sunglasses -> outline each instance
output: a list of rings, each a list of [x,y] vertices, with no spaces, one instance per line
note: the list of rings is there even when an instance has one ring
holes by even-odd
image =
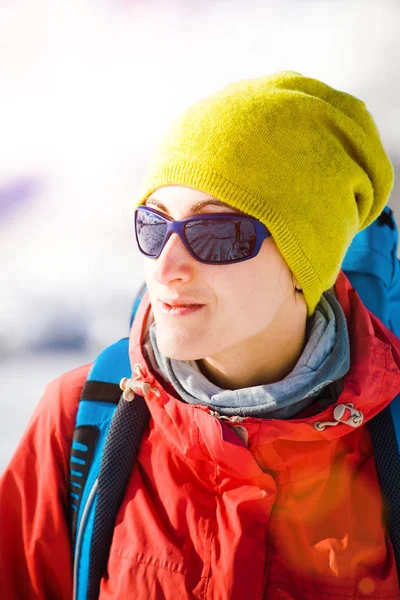
[[[271,235],[267,228],[255,218],[234,213],[212,214],[191,217],[178,221],[172,219],[155,210],[145,206],[140,206],[135,209],[134,219],[136,239],[139,249],[147,258],[158,258],[172,233],[177,234],[193,258],[202,263],[209,264],[230,264],[240,262],[255,257],[258,253],[264,240]]]

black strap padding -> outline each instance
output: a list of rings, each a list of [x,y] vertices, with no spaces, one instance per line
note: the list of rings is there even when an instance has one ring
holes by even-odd
[[[97,381],[88,380],[84,385],[81,395],[81,399],[92,401],[105,402],[113,403],[118,404],[122,392],[120,387],[118,384],[108,383]]]
[[[97,502],[90,553],[87,600],[98,600],[101,579],[105,573],[114,530],[116,517],[122,502],[134,464],[141,439],[149,419],[149,411],[145,401],[142,397],[135,395],[135,399],[131,402],[121,400],[116,409],[109,429],[101,462],[98,481]]]
[[[75,427],[72,440],[72,446],[74,441],[82,445],[87,449],[81,450],[71,447],[70,462],[69,499],[69,521],[71,538],[73,545],[75,542],[76,532],[78,516],[83,492],[85,488],[94,452],[99,436],[99,431],[98,427],[89,425]],[[74,462],[73,458],[78,459],[79,462]],[[74,476],[73,472],[78,473]],[[84,461],[83,465],[81,461]]]
[[[398,576],[400,582],[400,466],[400,454],[391,410],[389,405],[368,422],[368,427],[373,447],[378,474],[385,505],[386,526],[391,540],[395,556],[396,565]]]

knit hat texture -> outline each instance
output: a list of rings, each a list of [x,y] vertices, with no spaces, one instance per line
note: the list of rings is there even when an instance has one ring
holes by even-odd
[[[137,204],[143,204],[148,196],[159,187],[176,184],[200,190],[258,219],[266,225],[284,259],[302,288],[310,316],[314,311],[322,293],[334,284],[346,252],[354,236],[375,220],[386,204],[393,182],[393,169],[383,147],[374,121],[363,102],[351,95],[337,90],[319,81],[294,72],[281,72],[274,75],[235,82],[190,107],[172,124],[153,155]]]

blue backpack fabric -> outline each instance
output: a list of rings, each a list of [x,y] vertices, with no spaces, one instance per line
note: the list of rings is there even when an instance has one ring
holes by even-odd
[[[386,206],[380,216],[367,228],[359,233],[354,239],[343,261],[342,268],[367,308],[374,314],[393,332],[400,338],[400,262],[398,256],[398,231],[392,210]]]
[[[95,361],[82,391],[73,436],[70,460],[70,486],[69,511],[74,567],[74,600],[94,600],[98,599],[101,577],[105,574],[115,519],[133,466],[140,441],[149,419],[149,412],[143,399],[138,395],[132,403],[121,400],[120,382],[123,377],[132,377],[128,351],[129,339],[125,338],[103,351]],[[378,219],[365,230],[357,235],[345,257],[343,269],[368,309],[396,334],[400,337],[400,263],[397,257],[398,233],[392,212],[387,206]],[[386,503],[388,528],[395,554],[397,570],[400,575],[400,462],[400,394],[388,407],[368,423],[383,495]],[[131,325],[146,288],[143,284],[135,298],[131,318]]]

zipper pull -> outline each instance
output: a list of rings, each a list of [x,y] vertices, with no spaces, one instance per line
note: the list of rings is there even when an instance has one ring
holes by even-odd
[[[131,379],[126,377],[121,379],[120,383],[120,387],[123,392],[122,397],[124,400],[130,402],[134,400],[135,394],[134,389],[139,389],[144,397],[147,395],[151,389],[151,387],[149,383]]]
[[[124,400],[130,402],[134,400],[135,394],[135,389],[140,390],[141,396],[146,397],[151,390],[158,396],[160,396],[160,392],[157,387],[152,387],[149,383],[141,380],[142,374],[141,370],[141,366],[139,363],[134,365],[134,369],[136,376],[134,379],[125,377],[121,379],[119,386],[123,392],[122,397]]]
[[[319,421],[314,423],[314,428],[320,431],[324,431],[327,426],[335,426],[341,423],[348,425],[354,428],[359,427],[363,423],[364,417],[361,411],[355,409],[352,403],[346,404],[340,404],[334,408],[333,415],[334,421],[330,421],[322,422]]]
[[[239,415],[234,415],[229,417],[224,415],[221,415],[218,411],[212,410],[210,408],[210,415],[218,419],[218,420],[222,420],[234,423],[239,423],[243,421],[245,417],[243,417]]]

